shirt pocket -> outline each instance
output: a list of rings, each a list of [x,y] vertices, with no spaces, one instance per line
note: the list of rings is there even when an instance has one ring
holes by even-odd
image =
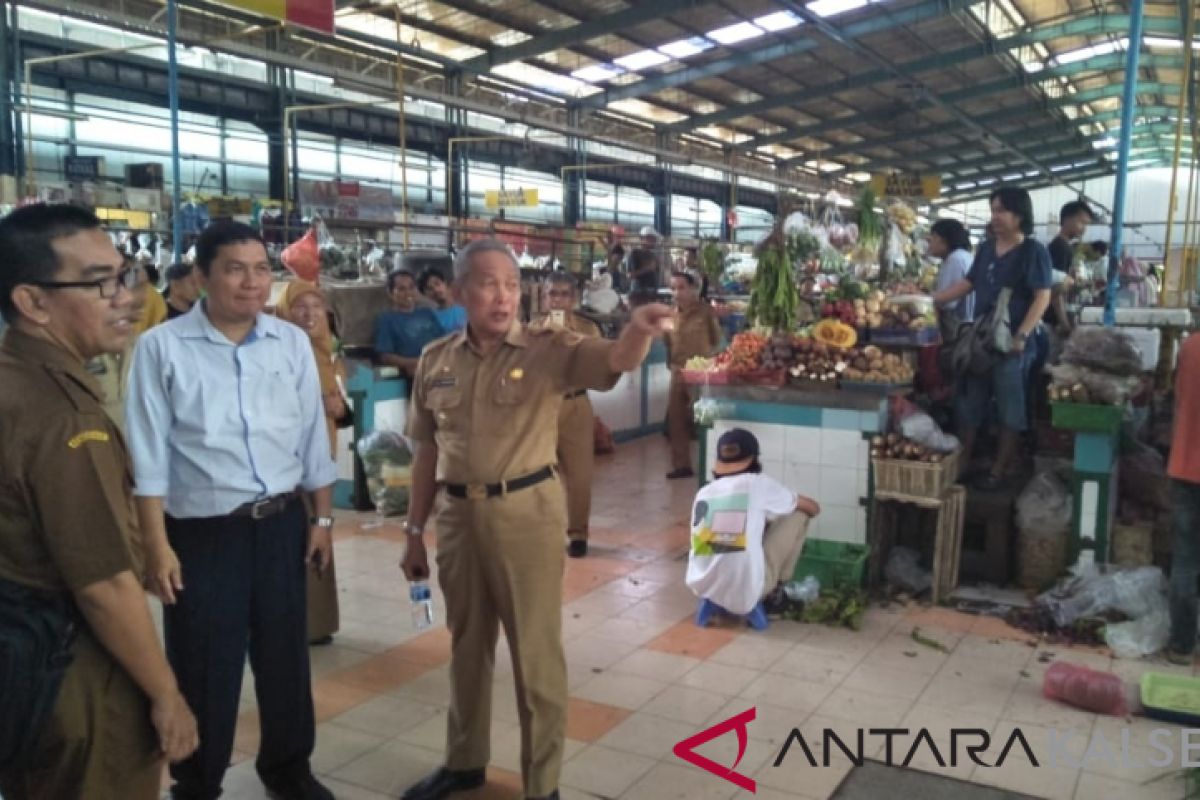
[[[505,375],[499,382],[492,397],[494,404],[506,407],[519,406],[529,396],[529,381],[525,379],[514,379]]]
[[[461,429],[463,425],[462,414],[462,389],[456,386],[451,387],[437,387],[429,388],[426,393],[426,404],[433,417],[436,428],[442,431],[456,431]]]

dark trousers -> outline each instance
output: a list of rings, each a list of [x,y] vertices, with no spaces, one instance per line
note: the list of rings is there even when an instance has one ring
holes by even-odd
[[[164,606],[164,624],[167,655],[183,694],[198,720],[200,747],[188,760],[170,767],[177,796],[207,800],[217,797],[232,753],[245,660],[248,650],[260,713],[261,742],[256,768],[266,784],[274,784],[308,773],[315,733],[306,627],[305,554],[307,539],[307,512],[298,498],[282,512],[260,520],[232,516],[191,519],[167,519],[168,538],[181,563],[184,588],[175,606]]]
[[[1196,644],[1198,603],[1197,579],[1200,574],[1200,484],[1173,479],[1171,483],[1171,497],[1173,544],[1170,583],[1170,608],[1171,630],[1169,644],[1172,650],[1183,653],[1193,653]]]

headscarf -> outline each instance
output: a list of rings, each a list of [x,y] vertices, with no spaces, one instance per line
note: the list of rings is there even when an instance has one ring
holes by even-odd
[[[135,336],[140,334],[165,321],[168,316],[166,302],[153,284],[147,281],[140,285],[144,296],[141,313],[135,327]]]
[[[344,368],[339,359],[335,358],[332,332],[329,327],[327,314],[322,314],[315,329],[305,331],[309,334],[317,367],[322,396],[341,391],[337,379],[340,374],[344,377]],[[287,284],[275,307],[276,317],[293,323],[291,309],[297,300],[309,294],[315,294],[324,301],[324,295],[314,283],[295,278]],[[331,444],[336,447],[336,420],[327,420],[330,427]]]

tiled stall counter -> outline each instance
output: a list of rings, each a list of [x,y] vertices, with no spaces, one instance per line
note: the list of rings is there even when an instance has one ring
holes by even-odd
[[[809,526],[809,537],[866,545],[871,491],[870,466],[870,438],[887,429],[887,399],[878,395],[841,391],[820,392],[741,386],[697,386],[694,397],[715,399],[723,405],[719,417],[710,427],[701,429],[699,455],[701,481],[710,477],[718,438],[726,431],[737,426],[753,432],[759,440],[764,473],[777,479],[794,491],[815,498],[822,507],[822,515]]]

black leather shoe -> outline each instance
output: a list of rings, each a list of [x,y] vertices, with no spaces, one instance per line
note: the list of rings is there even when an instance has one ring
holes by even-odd
[[[401,795],[401,800],[441,800],[452,793],[471,790],[483,785],[486,779],[485,769],[478,769],[457,771],[442,767],[408,789]]]
[[[691,478],[695,476],[694,471],[690,468],[680,468],[667,473],[666,478],[669,480],[676,480],[680,479]]]
[[[568,555],[573,558],[581,558],[586,556],[588,551],[588,541],[579,539],[569,541],[568,550]]]
[[[332,792],[316,780],[312,773],[302,778],[270,784],[264,783],[270,797],[274,800],[337,800]]]

